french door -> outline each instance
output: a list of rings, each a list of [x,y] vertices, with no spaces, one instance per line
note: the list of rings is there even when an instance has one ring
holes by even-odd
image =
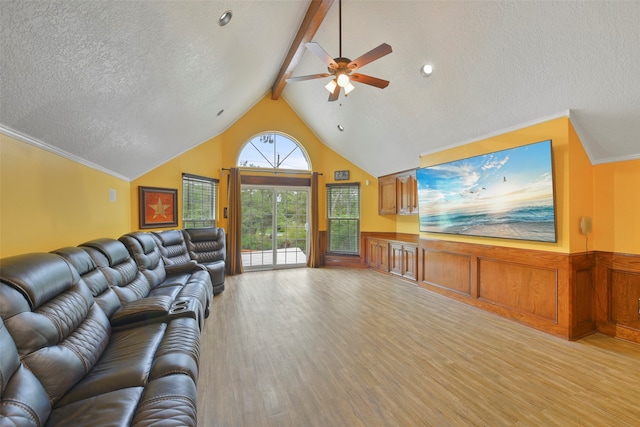
[[[242,185],[241,193],[242,207],[242,262],[245,270],[285,268],[306,266],[309,243],[308,238],[308,216],[310,193],[307,187],[279,187],[252,185]]]

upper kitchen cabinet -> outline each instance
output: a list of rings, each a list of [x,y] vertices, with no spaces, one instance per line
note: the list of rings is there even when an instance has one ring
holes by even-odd
[[[417,192],[416,169],[410,170],[383,176],[378,178],[379,192],[379,215],[395,214],[404,215],[413,215],[418,214],[418,201]]]

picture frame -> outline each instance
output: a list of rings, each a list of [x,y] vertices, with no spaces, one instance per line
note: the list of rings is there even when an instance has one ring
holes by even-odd
[[[557,243],[557,230],[552,149],[552,140],[548,140],[418,169],[417,177],[420,232],[438,233]]]
[[[139,186],[139,225],[141,229],[150,228],[156,228],[177,227],[178,223],[177,194],[177,189]]]
[[[337,170],[339,171],[334,171],[334,180],[339,181],[348,180],[350,179],[350,175],[349,170]]]

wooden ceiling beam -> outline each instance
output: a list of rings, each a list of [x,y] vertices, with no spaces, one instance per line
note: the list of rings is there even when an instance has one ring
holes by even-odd
[[[311,41],[327,14],[334,0],[312,0],[297,34],[282,65],[277,77],[272,88],[272,100],[278,100],[286,84],[287,79],[291,76],[299,63],[305,50],[305,44]]]

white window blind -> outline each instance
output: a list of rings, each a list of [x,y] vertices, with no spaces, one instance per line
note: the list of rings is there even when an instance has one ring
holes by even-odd
[[[360,186],[358,182],[353,184],[327,184],[327,210],[328,226],[327,228],[328,252],[335,253],[355,255],[359,255],[360,251]]]
[[[216,227],[217,199],[217,190],[218,180],[211,178],[200,176],[187,174],[183,174],[183,228],[193,228]]]

